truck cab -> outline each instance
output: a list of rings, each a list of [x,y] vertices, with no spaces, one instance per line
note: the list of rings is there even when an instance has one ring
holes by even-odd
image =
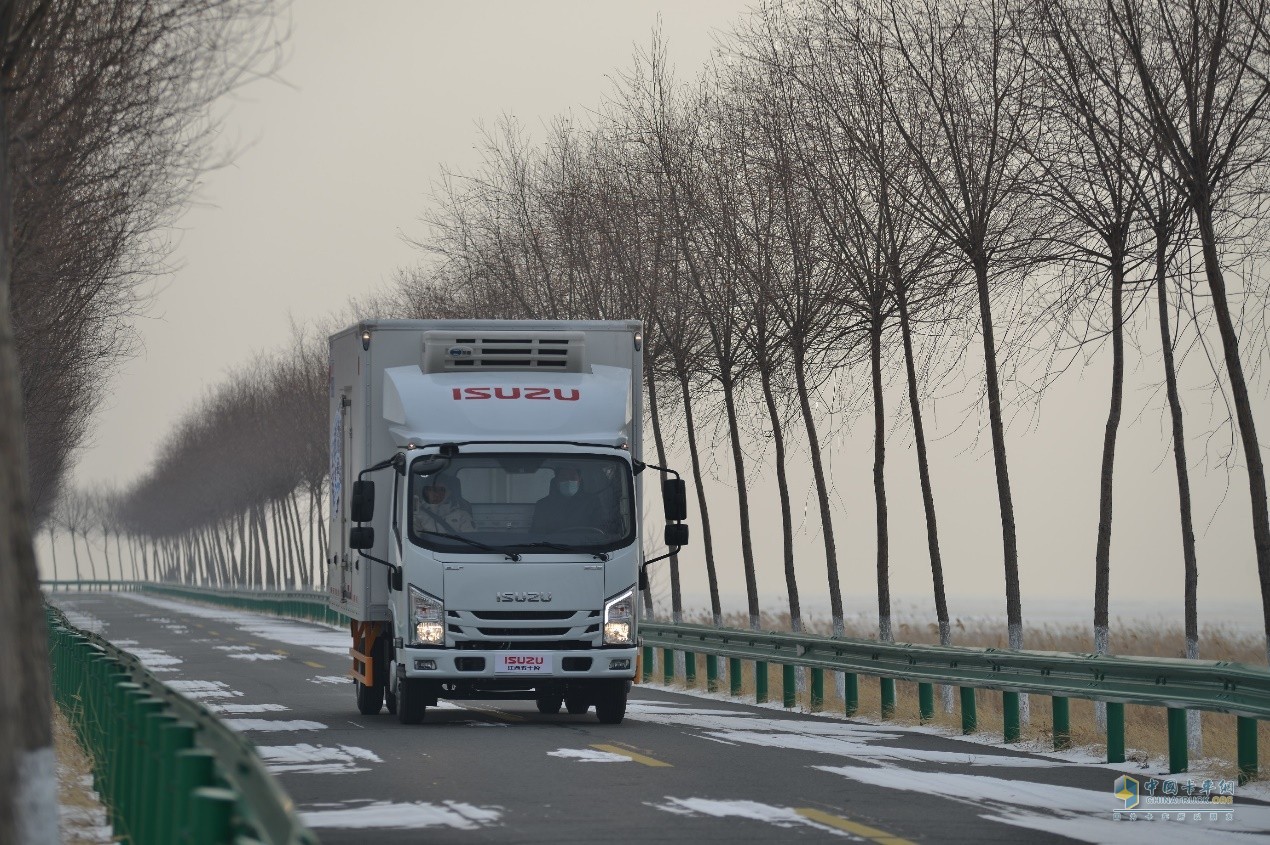
[[[643,573],[640,429],[642,414],[642,365],[638,322],[381,321],[365,323],[332,337],[332,524],[327,585],[332,606],[350,618],[354,680],[359,711],[376,714],[384,704],[404,723],[418,722],[439,699],[532,699],[542,713],[584,713],[592,706],[601,722],[620,723],[638,663],[639,594]],[[685,541],[682,480],[668,480],[668,540],[679,546]]]

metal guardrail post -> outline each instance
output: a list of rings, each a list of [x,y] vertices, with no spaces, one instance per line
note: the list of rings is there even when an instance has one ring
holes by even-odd
[[[685,651],[684,655],[685,663],[685,682],[688,687],[695,687],[696,683],[696,656],[695,652]]]
[[[1186,710],[1179,708],[1167,708],[1169,760],[1169,773],[1173,774],[1187,771],[1189,767],[1187,741],[1187,727]]]
[[[854,717],[859,712],[859,698],[858,675],[855,673],[844,673],[844,715],[848,717]]]
[[[729,658],[729,678],[730,694],[734,696],[740,696],[742,689],[742,661],[738,658]]]
[[[675,663],[674,650],[670,648],[663,648],[663,679],[665,684],[670,684],[674,681],[675,675]]]
[[[896,698],[895,679],[887,677],[879,678],[881,706],[880,711],[881,719],[886,720],[894,718],[896,707]]]
[[[796,667],[791,664],[782,664],[782,703],[785,708],[794,708],[797,704],[797,696]]]
[[[643,646],[642,675],[643,682],[647,683],[652,680],[654,672],[655,650],[652,646]]]
[[[961,718],[962,724],[962,734],[974,734],[977,730],[977,718],[975,689],[971,687],[960,687]]]
[[[1064,696],[1052,696],[1053,746],[1055,750],[1065,750],[1069,748],[1071,743],[1070,734],[1070,722],[1069,699]]]
[[[813,713],[819,712],[823,709],[824,697],[824,670],[819,668],[813,668],[811,671],[811,685],[810,708]]]
[[[756,703],[765,703],[768,699],[768,688],[769,684],[768,665],[767,661],[754,661],[755,683],[755,697]]]
[[[215,755],[205,749],[191,748],[176,753],[173,781],[174,791],[180,802],[178,807],[174,808],[175,825],[172,832],[172,842],[188,842],[194,840],[194,833],[191,829],[191,820],[190,805],[193,793],[200,788],[214,786],[215,782]]]
[[[934,693],[932,684],[923,682],[918,684],[919,708],[919,720],[922,724],[934,720]]]
[[[232,819],[237,796],[233,790],[215,787],[202,787],[193,792],[190,804],[190,824],[187,828],[192,835],[190,841],[194,845],[215,845],[232,840]]]
[[[1237,736],[1239,783],[1242,785],[1257,778],[1258,773],[1258,720],[1248,717],[1237,717]]]
[[[706,660],[707,682],[707,691],[712,692],[716,692],[718,688],[718,656],[714,654],[706,654]]]
[[[1002,695],[1003,719],[1003,738],[1006,743],[1012,743],[1019,742],[1021,737],[1020,702],[1018,692],[1004,691]]]
[[[1106,706],[1106,737],[1107,763],[1125,763],[1124,703],[1108,702]]]

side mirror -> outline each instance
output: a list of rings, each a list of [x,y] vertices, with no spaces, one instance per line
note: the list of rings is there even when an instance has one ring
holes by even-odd
[[[669,547],[681,547],[688,544],[689,534],[689,526],[681,523],[676,523],[665,526],[664,542]]]
[[[670,478],[663,481],[662,490],[665,518],[667,522],[678,522],[687,518],[686,486],[684,480],[677,478]]]
[[[403,587],[402,571],[401,567],[390,567],[388,573],[388,588],[392,591],[401,591]]]
[[[369,480],[354,481],[350,505],[350,517],[353,522],[363,523],[372,521],[374,512],[375,486],[373,481]]]
[[[349,540],[348,544],[351,549],[363,550],[372,548],[374,544],[374,531],[373,527],[367,526],[359,526],[350,529],[349,534]]]

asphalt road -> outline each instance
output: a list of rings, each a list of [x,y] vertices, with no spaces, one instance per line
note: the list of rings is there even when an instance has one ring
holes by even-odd
[[[423,725],[402,726],[390,715],[360,716],[349,680],[346,631],[132,594],[62,593],[51,598],[80,627],[97,631],[140,658],[167,683],[206,703],[254,741],[322,843],[559,843],[863,841],[899,845],[904,842],[1255,842],[1270,836],[1270,806],[1237,794],[1233,819],[1190,816],[1114,821],[1116,767],[1077,763],[937,734],[755,707],[737,701],[636,686],[623,725],[601,726],[593,714],[541,716],[531,702],[446,702],[428,711]],[[1121,767],[1142,781],[1162,774]]]

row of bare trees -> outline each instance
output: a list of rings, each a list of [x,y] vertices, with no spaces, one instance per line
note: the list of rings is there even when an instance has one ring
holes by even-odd
[[[658,40],[619,79],[614,95],[584,120],[560,116],[535,141],[510,120],[485,133],[479,171],[443,173],[424,248],[436,259],[401,275],[378,309],[403,316],[638,317],[646,324],[646,376],[658,449],[667,432],[679,431],[693,461],[713,614],[720,618],[719,571],[713,548],[701,461],[716,423],[724,430],[736,488],[741,560],[751,625],[759,620],[746,443],[769,438],[780,504],[784,567],[793,626],[801,627],[788,476],[792,437],[805,449],[814,478],[833,627],[840,633],[843,613],[832,487],[825,469],[825,391],[843,387],[872,409],[879,638],[891,638],[885,394],[889,373],[903,373],[923,503],[940,639],[950,639],[935,502],[922,416],[923,402],[941,383],[941,361],[961,360],[977,345],[981,398],[995,469],[1009,644],[1024,647],[1014,495],[1006,446],[1003,384],[1038,366],[1037,392],[1091,350],[1110,347],[1111,386],[1098,486],[1093,627],[1096,648],[1107,651],[1115,456],[1123,408],[1126,336],[1154,312],[1158,333],[1130,340],[1159,352],[1177,477],[1188,655],[1197,656],[1196,557],[1176,350],[1196,343],[1212,353],[1214,390],[1227,402],[1251,504],[1251,543],[1261,584],[1270,658],[1270,552],[1264,477],[1247,374],[1265,352],[1258,312],[1265,294],[1249,264],[1266,243],[1263,202],[1270,151],[1270,41],[1265,3],[1254,0],[1111,0],[1102,4],[984,0],[815,0],[807,3],[765,3],[725,38],[713,63],[691,83],[675,81]],[[678,575],[672,568],[674,612],[680,613]]]
[[[211,103],[274,51],[271,0],[100,0],[3,0],[0,4],[0,621],[0,669],[10,681],[0,693],[0,842],[57,842],[57,815],[43,614],[33,547],[33,527],[48,520],[63,481],[87,435],[89,416],[105,395],[110,372],[135,346],[130,326],[168,252],[164,231],[181,206],[208,151]]]

